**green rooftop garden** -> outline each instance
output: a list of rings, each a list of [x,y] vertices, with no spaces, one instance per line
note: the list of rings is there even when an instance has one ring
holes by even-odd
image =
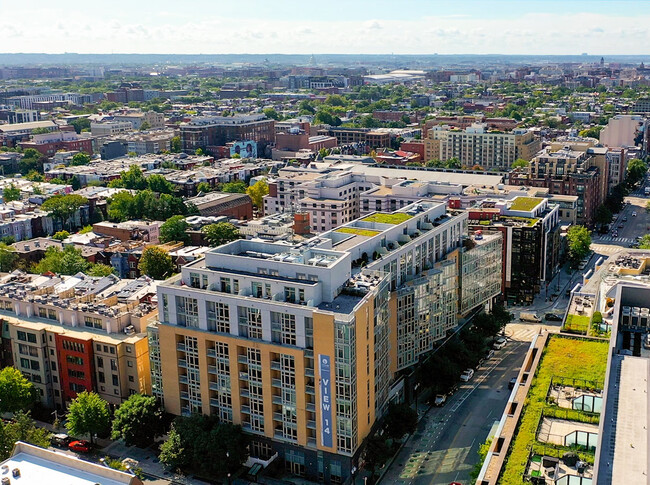
[[[351,234],[355,234],[355,235],[371,237],[381,233],[380,231],[351,227],[344,227],[335,230],[335,232]]]
[[[515,198],[509,210],[518,211],[530,211],[534,209],[543,199],[532,197],[525,197],[521,196]]]
[[[395,212],[397,213],[379,213],[373,214],[362,219],[363,221],[368,222],[372,222],[379,223],[396,225],[408,220],[413,216],[404,213]]]
[[[571,333],[586,335],[590,325],[590,318],[586,316],[569,313],[571,314],[568,314],[565,322],[561,330]]]
[[[524,483],[524,476],[531,451],[538,453],[551,449],[560,456],[566,451],[575,451],[570,448],[537,441],[537,429],[542,415],[562,417],[577,421],[597,423],[597,416],[574,410],[567,411],[547,402],[547,396],[551,380],[558,377],[603,383],[607,364],[608,342],[555,335],[551,335],[545,348],[535,376],[527,396],[516,434],[510,446],[507,457],[498,482],[501,485],[520,485]],[[579,457],[593,463],[593,452],[579,452]]]

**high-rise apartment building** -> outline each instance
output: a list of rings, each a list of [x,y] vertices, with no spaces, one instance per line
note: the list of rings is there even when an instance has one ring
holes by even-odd
[[[456,325],[459,308],[470,310],[487,303],[500,293],[500,270],[487,280],[490,288],[477,299],[472,287],[482,273],[472,264],[463,272],[463,254],[469,263],[483,257],[491,260],[502,251],[498,244],[489,255],[461,245],[466,231],[466,212],[448,213],[445,204],[420,201],[394,213],[373,213],[296,245],[239,240],[208,251],[205,258],[184,266],[181,273],[158,286],[159,322],[149,327],[153,393],[163,399],[166,411],[179,415],[195,412],[218,415],[224,421],[239,424],[252,436],[251,455],[266,459],[277,452],[292,473],[328,483],[346,482],[357,462],[362,441],[387,409],[392,387],[397,372],[413,365]],[[461,276],[466,278],[467,302],[459,302]]]
[[[535,137],[532,131],[521,128],[516,128],[509,132],[488,129],[486,124],[475,123],[463,130],[450,128],[446,126],[435,126],[429,131],[425,140],[425,159],[430,160],[437,159],[443,161],[455,158],[460,161],[461,165],[471,167],[477,165],[485,169],[508,170],[517,159],[531,160],[541,147],[540,141]]]
[[[252,115],[228,117],[218,116],[192,118],[189,123],[180,124],[180,134],[183,151],[193,154],[198,148],[205,149],[209,147],[223,146],[230,142],[246,140],[252,140],[258,143],[257,153],[263,153],[266,146],[274,142],[275,138],[274,121],[261,114],[259,115]]]

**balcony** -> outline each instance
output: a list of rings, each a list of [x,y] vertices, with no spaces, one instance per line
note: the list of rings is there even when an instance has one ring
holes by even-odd
[[[240,391],[240,396],[246,398],[250,398],[250,394],[249,389],[245,388],[241,388]]]
[[[181,342],[177,343],[177,350],[183,352],[187,351],[186,350],[186,347],[184,343],[179,343]]]
[[[315,430],[316,428],[316,421],[314,420],[307,420],[307,428]]]
[[[277,405],[281,405],[283,404],[282,397],[278,395],[273,395],[272,398],[272,403]]]
[[[246,405],[241,405],[241,413],[250,415],[251,413],[250,407]]]
[[[315,403],[307,403],[306,406],[306,411],[311,412],[316,412]]]
[[[305,389],[306,394],[313,395],[315,395],[315,389],[313,385],[307,385],[306,384]]]
[[[317,446],[316,438],[309,437],[308,439],[307,437],[307,447],[316,448]]]
[[[209,365],[208,368],[208,373],[214,375],[218,375],[217,368],[217,367],[213,365]]]
[[[211,358],[216,358],[216,352],[214,348],[208,348],[207,351],[207,356]]]
[[[185,400],[189,400],[189,395],[187,391],[181,391],[180,394],[180,398]]]
[[[275,421],[279,421],[281,422],[283,421],[283,417],[282,413],[278,412],[274,412],[273,414],[273,418]]]
[[[249,374],[246,372],[239,372],[239,379],[243,381],[249,381]]]
[[[314,378],[314,369],[312,368],[305,368],[305,375],[308,377]]]
[[[248,360],[246,355],[238,355],[237,362],[243,364],[248,364]]]
[[[187,369],[187,361],[184,359],[178,359],[178,365],[179,367]]]
[[[271,361],[271,368],[272,370],[281,371],[281,365],[279,361],[275,360]]]
[[[187,384],[188,382],[188,380],[187,375],[179,375],[179,383],[183,384]]]
[[[272,378],[272,386],[275,387],[280,388],[282,387],[282,383],[280,379],[276,378]]]

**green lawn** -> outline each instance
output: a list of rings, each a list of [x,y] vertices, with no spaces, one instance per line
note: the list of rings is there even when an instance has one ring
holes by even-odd
[[[542,200],[541,198],[529,197],[516,197],[513,201],[512,206],[511,204],[510,210],[519,211],[530,211],[539,205]]]
[[[557,335],[551,336],[545,349],[535,377],[525,402],[525,406],[519,424],[517,433],[510,447],[499,481],[500,485],[522,485],[530,450],[536,442],[536,430],[546,403],[547,392],[553,376],[572,377],[603,383],[607,364],[608,342],[588,340]]]
[[[344,227],[335,230],[335,232],[352,234],[371,237],[381,233],[379,231],[350,227]]]
[[[563,330],[570,332],[577,333],[581,333],[586,335],[590,325],[590,318],[586,316],[579,315],[573,314],[568,314],[565,322],[563,326]]]
[[[368,222],[372,222],[396,225],[408,220],[413,217],[405,213],[377,213],[366,217],[361,220]]]

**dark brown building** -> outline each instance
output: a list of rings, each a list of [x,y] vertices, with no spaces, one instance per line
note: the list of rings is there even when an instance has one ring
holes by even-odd
[[[251,199],[247,194],[210,192],[201,196],[194,197],[187,200],[187,204],[194,204],[197,208],[200,215],[205,217],[214,216],[226,216],[230,218],[241,220],[248,220],[252,219],[253,215],[252,203]]]
[[[187,153],[195,153],[197,148],[205,149],[210,146],[223,146],[230,142],[250,140],[257,142],[257,153],[262,157],[267,145],[274,143],[275,137],[274,120],[268,118],[264,115],[248,115],[246,116],[222,117],[198,117],[193,119],[188,123],[180,126],[180,134],[183,150]]]

